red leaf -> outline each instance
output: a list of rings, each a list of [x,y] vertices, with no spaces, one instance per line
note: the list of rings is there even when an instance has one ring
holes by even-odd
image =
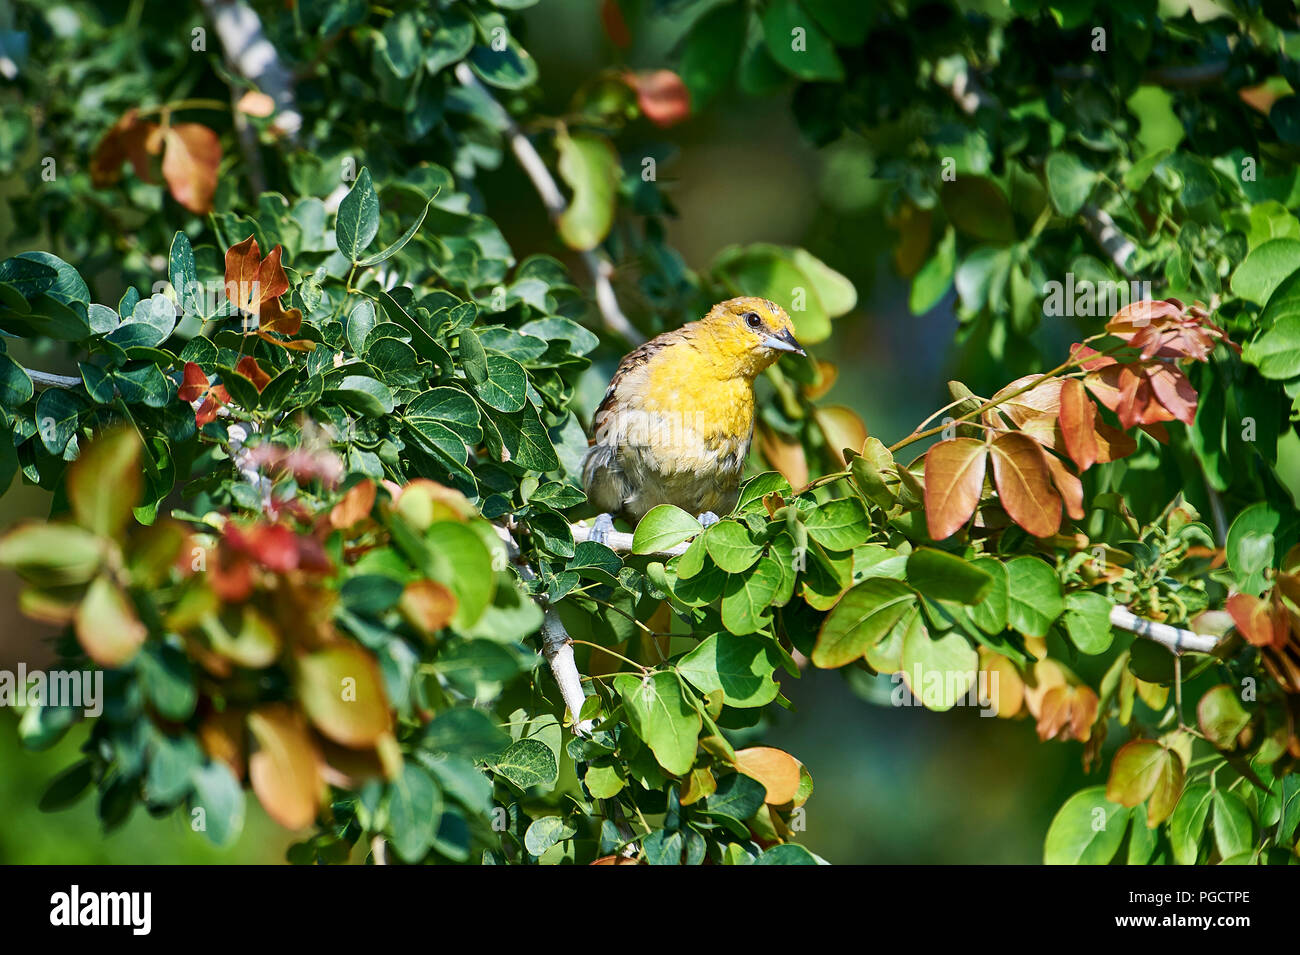
[[[662,128],[670,127],[687,119],[690,114],[690,97],[688,88],[677,74],[668,69],[628,75],[629,82],[636,91],[639,109],[650,121]]]
[[[156,153],[155,134],[158,128],[158,123],[139,121],[136,110],[132,109],[122,116],[104,135],[97,146],[89,167],[92,183],[96,188],[103,188],[121,179],[121,167],[124,161],[129,161],[137,177],[146,182],[152,182],[149,153]]]
[[[1085,515],[1083,504],[1083,488],[1080,479],[1070,472],[1058,458],[1050,454],[1044,454],[1054,483],[1064,503],[1066,512],[1070,518],[1077,521],[1082,520]]]
[[[178,391],[179,398],[187,402],[193,402],[203,396],[209,390],[209,380],[197,363],[193,362],[186,362],[183,373],[183,379]]]
[[[621,49],[626,49],[631,43],[631,37],[620,7],[615,0],[603,0],[600,12],[602,22],[606,32],[613,43]]]

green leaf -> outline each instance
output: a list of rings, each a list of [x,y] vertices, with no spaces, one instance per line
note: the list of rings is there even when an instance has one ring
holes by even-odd
[[[780,654],[768,641],[757,637],[720,633],[707,638],[677,662],[677,671],[705,696],[721,689],[726,705],[743,708],[763,706],[775,699],[781,687],[772,677],[781,661]]]
[[[976,567],[988,573],[992,580],[992,585],[982,600],[970,608],[970,616],[973,623],[983,632],[990,635],[998,634],[1007,628],[1009,576],[1005,563],[990,557],[980,557],[970,563]]]
[[[104,542],[92,532],[68,523],[27,523],[18,525],[0,537],[0,567],[15,571],[25,579],[43,586],[60,586],[86,583],[93,578],[102,564],[105,554]]]
[[[924,625],[909,627],[904,635],[901,660],[902,673],[912,693],[930,710],[945,711],[951,708],[967,693],[975,680],[979,664],[978,654],[967,638],[955,628],[933,637]]]
[[[430,198],[415,221],[395,242],[378,252],[357,262],[359,267],[370,267],[378,264],[390,258],[408,244],[418,231],[426,217],[434,198]]]
[[[533,786],[553,787],[558,777],[558,763],[554,752],[540,740],[527,738],[516,741],[490,764],[491,768],[521,789],[527,789]]]
[[[749,569],[759,558],[762,552],[762,546],[751,541],[748,530],[745,525],[733,520],[724,520],[711,525],[704,533],[705,548],[716,565],[723,571],[729,574],[739,574]]]
[[[188,236],[183,232],[178,231],[173,238],[169,252],[168,269],[169,279],[177,295],[183,315],[203,315],[200,286],[199,287],[194,255]]]
[[[520,90],[535,83],[538,73],[537,66],[531,55],[510,36],[504,49],[497,50],[481,45],[474,47],[468,59],[475,74],[490,86],[507,90]]]
[[[34,396],[34,386],[32,380],[20,365],[6,354],[0,353],[0,408],[14,410]]]
[[[1239,691],[1232,685],[1224,684],[1214,687],[1205,693],[1197,706],[1198,722],[1201,730],[1210,742],[1222,750],[1235,748],[1240,732],[1250,723],[1250,715],[1239,702]]]
[[[679,72],[690,92],[692,113],[698,113],[725,87],[735,71],[742,45],[735,40],[744,34],[746,10],[739,4],[730,4],[715,8],[701,17],[685,40],[679,64]]]
[[[941,192],[943,206],[956,229],[978,240],[1001,243],[1013,241],[1016,236],[1015,222],[1010,205],[1001,187],[991,179],[975,176],[962,176],[955,180],[944,183]]]
[[[559,816],[544,816],[533,821],[525,833],[524,844],[527,851],[534,856],[540,856],[553,846],[576,835],[576,828]]]
[[[1191,865],[1196,863],[1201,843],[1206,834],[1206,821],[1211,808],[1212,792],[1208,784],[1198,783],[1187,786],[1170,818],[1168,829],[1171,847],[1175,862],[1180,865]]]
[[[1277,538],[1281,517],[1267,502],[1259,501],[1240,512],[1231,524],[1225,543],[1226,559],[1241,591],[1258,594],[1267,586],[1265,571],[1274,565],[1275,555],[1279,550]]]
[[[618,155],[606,137],[588,133],[569,134],[562,130],[555,141],[559,152],[558,171],[573,193],[572,200],[559,218],[558,231],[564,242],[572,248],[580,251],[593,249],[606,237],[613,222],[616,193],[620,174]]]
[[[131,517],[131,510],[139,501],[141,491],[140,440],[134,428],[124,425],[103,433],[90,443],[80,457],[69,469],[67,480],[67,492],[74,516],[80,525],[102,537],[119,538]]]
[[[1045,637],[1049,628],[1064,609],[1060,583],[1051,567],[1036,557],[1024,556],[1015,558],[1006,563],[1008,575],[1008,626],[1026,636]]]
[[[747,572],[728,575],[724,588],[720,614],[724,625],[733,634],[749,634],[767,626],[771,619],[771,608],[786,576],[777,557],[768,555],[763,557]]]
[[[486,375],[482,381],[473,384],[475,392],[482,401],[494,410],[509,413],[523,410],[527,399],[527,375],[522,365],[508,356],[493,352],[485,355]]]
[[[656,506],[643,517],[635,529],[632,548],[633,554],[649,554],[669,550],[700,532],[702,528],[698,520],[676,506],[664,504]]]
[[[43,445],[50,454],[61,457],[65,449],[77,431],[78,417],[83,405],[81,401],[62,389],[51,388],[42,392],[36,401],[36,419],[37,431]]]
[[[1223,860],[1244,852],[1251,852],[1255,847],[1254,826],[1250,811],[1244,800],[1237,793],[1223,789],[1216,789],[1211,796],[1212,818],[1215,844]]]
[[[559,466],[559,460],[545,428],[542,424],[537,411],[531,404],[526,404],[523,410],[516,415],[492,416],[491,420],[498,428],[507,459],[530,471],[545,472],[556,470]]]
[[[766,790],[762,783],[741,773],[736,773],[725,777],[719,781],[715,793],[706,798],[702,808],[705,813],[712,816],[720,816],[741,823],[753,816],[764,805]]]
[[[763,33],[767,48],[773,59],[793,75],[804,81],[841,81],[844,77],[844,70],[831,41],[807,14],[796,0],[771,0],[762,17]]]
[[[370,299],[366,298],[359,301],[348,315],[346,325],[346,337],[354,353],[360,355],[364,353],[367,339],[378,322],[374,302]]]
[[[1251,250],[1234,272],[1231,279],[1231,288],[1234,294],[1262,306],[1267,303],[1275,290],[1292,274],[1300,268],[1300,239],[1283,237],[1268,240]]]
[[[679,776],[689,771],[694,762],[698,735],[702,726],[700,715],[684,696],[678,678],[669,672],[659,671],[644,679],[633,675],[621,675],[615,678],[614,687],[623,699],[629,723],[634,733],[649,746],[659,764],[669,773]]]
[[[817,637],[812,654],[813,664],[820,668],[833,668],[843,666],[861,657],[892,628],[915,603],[916,597],[912,590],[901,582],[886,578],[870,578],[848,590],[826,618]]]
[[[1054,152],[1046,158],[1045,169],[1049,196],[1053,205],[1060,214],[1067,217],[1076,215],[1087,201],[1098,178],[1096,173],[1090,169],[1072,152]]]
[[[368,169],[363,167],[351,189],[340,203],[337,214],[336,233],[338,250],[353,263],[358,263],[362,253],[373,241],[379,229],[379,201]]]
[[[753,863],[755,865],[820,865],[817,859],[809,850],[802,846],[794,843],[785,843],[772,846],[761,853]]]
[[[955,233],[949,228],[936,247],[935,251],[917,273],[913,280],[909,297],[909,308],[913,315],[921,315],[929,312],[947,295],[952,286],[956,265]]]
[[[510,738],[486,712],[467,706],[460,706],[437,714],[424,730],[421,740],[422,748],[435,752],[446,753],[471,759],[479,759],[501,752],[510,745]]]
[[[226,764],[220,761],[212,761],[191,770],[192,793],[190,801],[191,817],[195,809],[202,809],[204,826],[202,830],[210,841],[223,848],[234,843],[242,831],[245,817],[245,793],[237,778]]]
[[[394,401],[392,393],[386,385],[374,378],[360,375],[350,375],[343,378],[339,384],[325,391],[326,396],[331,397],[339,403],[366,417],[380,417],[391,413],[394,409]]]
[[[1058,811],[1049,828],[1044,845],[1044,863],[1050,865],[1105,865],[1111,861],[1123,840],[1132,810],[1107,801],[1103,786],[1093,786],[1075,793]]]
[[[964,604],[977,604],[984,600],[994,586],[994,576],[986,570],[953,554],[926,547],[917,547],[907,559],[907,580],[917,590],[925,595],[936,599],[957,601]]]
[[[1092,655],[1103,653],[1110,647],[1113,637],[1109,616],[1112,603],[1101,594],[1086,591],[1070,593],[1066,596],[1064,622],[1072,643],[1082,653]]]
[[[870,536],[871,528],[864,505],[857,497],[851,497],[831,501],[819,506],[805,516],[804,523],[810,537],[829,550],[842,551],[850,550],[863,542]]]
[[[432,846],[436,835],[443,808],[441,793],[434,780],[424,768],[409,760],[404,763],[400,775],[389,784],[389,828],[393,848],[403,860],[412,863],[420,861]]]
[[[481,416],[478,407],[471,398],[458,388],[444,386],[434,388],[419,395],[408,404],[404,416],[408,423],[422,432],[428,432],[431,438],[434,434],[428,425],[435,424],[455,432],[465,444],[472,446],[482,440]]]

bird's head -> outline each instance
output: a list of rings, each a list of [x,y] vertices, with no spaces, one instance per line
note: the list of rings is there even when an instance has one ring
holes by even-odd
[[[782,353],[788,352],[804,356],[806,352],[794,337],[792,320],[783,308],[768,300],[755,297],[738,297],[716,304],[700,322],[702,330],[707,332],[721,360],[733,367],[738,374],[755,376],[778,360]]]

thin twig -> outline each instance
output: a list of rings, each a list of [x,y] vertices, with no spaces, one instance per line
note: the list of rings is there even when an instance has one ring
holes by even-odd
[[[461,85],[473,90],[490,102],[518,162],[532,183],[552,220],[557,222],[567,209],[567,203],[546,165],[526,135],[514,120],[473,73],[467,63],[461,62],[455,67],[455,74]],[[613,266],[609,259],[597,249],[579,252],[594,285],[597,307],[606,328],[634,345],[643,342],[644,338],[621,310],[611,282]]]

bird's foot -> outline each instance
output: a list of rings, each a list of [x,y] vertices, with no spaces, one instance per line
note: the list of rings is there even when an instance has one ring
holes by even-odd
[[[702,527],[707,528],[718,522],[722,519],[713,511],[706,511],[698,515],[698,520]]]
[[[608,546],[607,542],[608,536],[614,529],[613,517],[608,513],[601,513],[596,517],[587,537],[589,541]]]

